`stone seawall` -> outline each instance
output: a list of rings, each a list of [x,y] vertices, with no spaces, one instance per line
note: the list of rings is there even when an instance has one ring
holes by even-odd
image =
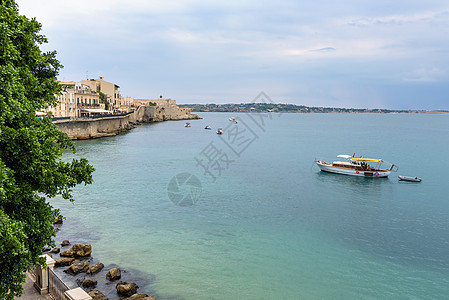
[[[184,120],[199,119],[198,114],[191,114],[189,109],[187,110],[182,108],[157,106],[141,106],[138,110],[130,114],[122,116],[114,116],[102,118],[55,121],[54,124],[62,131],[68,134],[70,138],[75,140],[82,139],[90,139],[116,135],[124,131],[134,128],[137,124],[173,120]]]

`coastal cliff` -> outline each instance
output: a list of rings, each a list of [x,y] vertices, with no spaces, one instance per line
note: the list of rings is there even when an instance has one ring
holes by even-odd
[[[136,111],[122,115],[70,120],[59,120],[52,122],[58,127],[60,131],[67,133],[70,138],[74,140],[90,139],[116,135],[122,132],[134,128],[137,124],[175,120],[184,120],[199,119],[198,114],[191,114],[189,109],[163,105],[150,106],[142,105]]]

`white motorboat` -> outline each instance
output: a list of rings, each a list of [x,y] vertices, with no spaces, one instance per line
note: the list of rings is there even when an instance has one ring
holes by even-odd
[[[208,125],[206,125],[204,129],[209,130],[212,128]]]
[[[404,181],[419,182],[423,181],[422,180],[422,179],[417,177],[403,176],[400,175],[398,176],[399,180]]]
[[[217,129],[216,133],[219,135],[223,134],[223,130],[220,128],[218,129]]]
[[[335,161],[331,163],[326,162],[321,160],[316,160],[315,162],[321,170],[321,171],[339,174],[356,176],[371,177],[380,178],[389,176],[394,167],[398,168],[392,163],[389,169],[381,167],[382,163],[386,163],[382,159],[374,158],[364,158],[362,157],[358,158],[348,155],[338,155],[337,158],[343,158],[344,160]]]
[[[235,117],[232,117],[228,120],[235,123],[236,125],[238,123]]]

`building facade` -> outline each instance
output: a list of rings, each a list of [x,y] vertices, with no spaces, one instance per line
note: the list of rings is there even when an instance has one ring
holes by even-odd
[[[92,91],[96,92],[100,92],[106,95],[107,99],[112,105],[114,109],[119,109],[121,104],[120,101],[121,97],[119,89],[120,87],[116,84],[105,81],[103,77],[99,77],[98,79],[90,79],[81,81],[81,84],[88,86],[89,86]]]
[[[45,113],[51,112],[54,117],[69,117],[74,118],[88,116],[95,114],[108,112],[104,110],[105,105],[100,102],[99,94],[91,90],[89,86],[84,85],[79,82],[60,82],[64,87],[62,93],[56,96],[58,103],[56,106],[51,106],[46,109]]]

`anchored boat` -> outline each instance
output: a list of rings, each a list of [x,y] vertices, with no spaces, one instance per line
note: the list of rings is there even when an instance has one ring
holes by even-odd
[[[238,123],[235,117],[231,117],[230,119],[229,117],[229,121],[234,122],[236,125]]]
[[[382,159],[374,158],[364,158],[362,157],[358,158],[348,155],[339,155],[336,157],[344,159],[330,163],[320,160],[316,160],[315,162],[321,170],[321,171],[339,174],[356,176],[371,177],[381,178],[382,177],[388,177],[392,171],[396,166],[392,163],[390,168],[383,168],[381,164],[386,163]]]
[[[420,182],[422,181],[422,179],[417,177],[403,176],[400,175],[398,176],[399,180],[404,181]]]

